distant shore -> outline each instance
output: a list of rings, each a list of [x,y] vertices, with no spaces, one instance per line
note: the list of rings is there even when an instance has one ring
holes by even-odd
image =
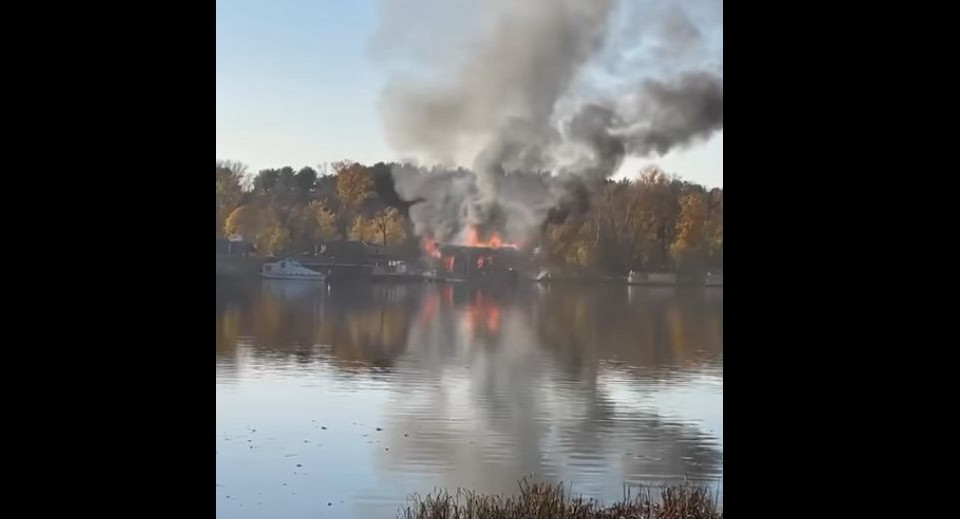
[[[532,275],[521,276],[520,281],[545,285],[574,285],[581,284],[586,285],[607,284],[635,286],[666,287],[683,287],[712,286],[722,289],[722,277],[719,284],[704,283],[699,276],[687,278],[679,275],[673,282],[660,282],[656,280],[628,282],[628,276],[616,276],[586,273],[570,274],[556,273],[545,279],[534,279]],[[216,271],[217,279],[252,278],[257,277],[262,266],[266,259],[258,257],[218,256]],[[361,278],[375,282],[410,283],[437,282],[439,283],[484,282],[481,280],[473,280],[445,279],[441,277],[430,277],[420,274],[412,273],[401,275],[386,275],[370,274],[365,276],[353,271],[349,279]],[[336,280],[340,277],[334,273],[330,280]]]

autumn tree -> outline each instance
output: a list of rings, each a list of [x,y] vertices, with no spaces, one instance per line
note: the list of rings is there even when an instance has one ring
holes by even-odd
[[[378,211],[370,220],[370,224],[374,235],[384,247],[399,245],[406,239],[405,223],[405,219],[396,208],[391,207]]]
[[[706,227],[706,234],[707,260],[710,267],[722,269],[723,265],[723,193],[722,189],[716,188],[710,191],[708,202],[708,219]]]
[[[372,226],[370,221],[361,215],[357,215],[350,226],[347,235],[350,240],[372,241],[375,231]]]
[[[230,236],[238,236],[253,244],[260,253],[265,254],[277,255],[287,252],[290,246],[290,233],[269,210],[262,209],[253,205],[243,205],[234,210],[226,220],[225,231]]]
[[[325,241],[340,238],[336,226],[336,215],[320,202],[312,202],[309,207],[316,224],[315,240],[320,241]]]
[[[405,220],[394,207],[376,212],[372,218],[367,218],[361,215],[356,216],[350,229],[349,238],[355,240],[361,240],[386,246],[394,246],[402,244],[406,238],[406,232],[404,228]]]
[[[684,196],[680,202],[681,210],[677,225],[676,239],[671,247],[671,253],[677,266],[682,270],[696,270],[703,267],[706,254],[705,239],[706,215],[706,198],[700,193],[693,192]]]
[[[561,224],[551,224],[546,227],[542,242],[542,248],[548,264],[553,267],[562,269],[568,267],[576,269],[586,269],[592,264],[594,254],[592,244],[595,234],[592,221],[584,219],[570,219]]]
[[[289,240],[291,249],[296,252],[314,250],[319,243],[339,237],[336,225],[336,215],[321,202],[313,201],[308,204],[297,207],[287,227],[290,232]]]
[[[252,205],[244,205],[235,209],[226,219],[224,230],[228,236],[238,236],[247,241],[252,243],[256,241],[264,229],[266,220],[265,216],[260,209]]]
[[[336,190],[339,203],[339,228],[342,233],[353,233],[353,228],[356,224],[356,218],[362,216],[360,212],[362,206],[373,194],[373,184],[372,179],[366,167],[358,163],[347,161],[343,161],[333,164],[333,168],[336,172]],[[352,223],[354,225],[347,229],[347,225]]]
[[[679,200],[684,183],[676,179],[671,179],[658,167],[649,167],[641,171],[638,180],[629,187],[633,193],[631,197],[633,234],[632,267],[643,270],[655,270],[668,269],[672,264],[670,248],[675,238],[677,220],[680,210]]]
[[[276,256],[285,254],[289,252],[291,241],[291,235],[289,230],[279,225],[273,224],[269,224],[259,243],[258,249],[268,254]]]
[[[373,183],[372,178],[368,170],[362,165],[358,163],[352,163],[348,161],[342,161],[334,165],[337,175],[336,179],[337,193],[342,204],[349,210],[355,210],[366,200],[372,196],[373,192]]]
[[[226,219],[243,201],[243,183],[246,170],[246,166],[238,162],[225,161],[217,160],[217,186],[216,190],[217,206],[217,237],[223,236]]]

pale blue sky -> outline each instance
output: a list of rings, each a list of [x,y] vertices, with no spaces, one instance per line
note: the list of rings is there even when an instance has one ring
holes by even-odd
[[[217,100],[217,158],[242,161],[253,172],[263,168],[291,165],[295,168],[348,158],[369,164],[402,158],[385,141],[376,107],[378,95],[385,78],[368,55],[368,43],[378,24],[378,0],[217,0]],[[657,159],[627,159],[620,175],[632,174],[648,163],[656,163],[670,173],[711,186],[722,186],[722,132],[707,143]]]

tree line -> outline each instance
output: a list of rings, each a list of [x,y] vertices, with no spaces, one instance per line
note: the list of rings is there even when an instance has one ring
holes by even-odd
[[[265,169],[250,175],[245,165],[237,162],[217,160],[217,237],[239,236],[253,244],[261,254],[282,255],[313,251],[323,241],[347,238],[397,248],[413,254],[420,246],[407,216],[411,202],[402,200],[394,189],[391,169],[397,165],[380,162],[369,166],[346,160],[316,167]],[[662,170],[652,167],[644,169],[635,180],[608,181],[591,195],[586,210],[544,224],[540,237],[532,244],[542,265],[561,270],[616,275],[632,270],[665,270],[698,271],[723,268],[723,191],[667,176]]]

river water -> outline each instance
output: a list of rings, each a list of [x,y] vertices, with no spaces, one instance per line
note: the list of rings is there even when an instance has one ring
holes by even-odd
[[[569,484],[574,492],[606,501],[619,499],[627,488],[690,481],[722,489],[723,417],[723,288],[676,289],[617,286],[521,286],[484,289],[461,285],[305,284],[301,282],[256,280],[231,285],[218,281],[216,379],[217,518],[394,517],[409,494],[462,487],[484,492],[513,492],[523,476]]]

